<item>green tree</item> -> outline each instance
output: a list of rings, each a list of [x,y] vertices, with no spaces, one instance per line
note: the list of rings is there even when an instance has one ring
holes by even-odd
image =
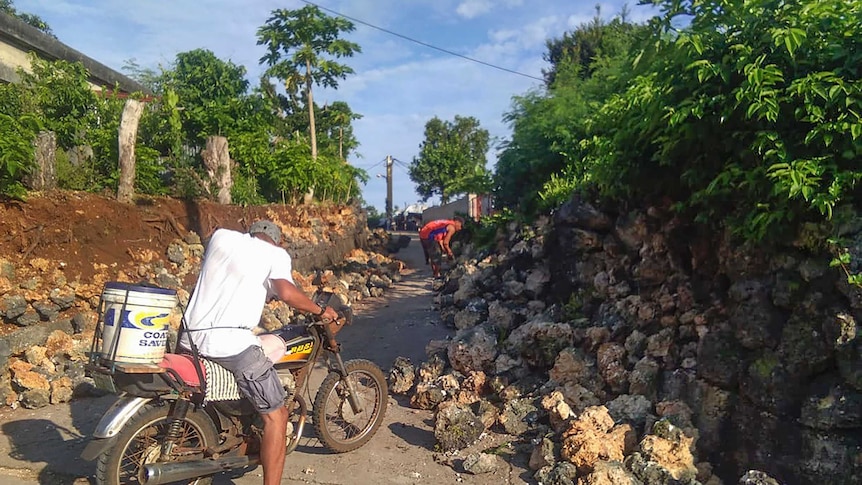
[[[561,170],[565,165],[567,157],[563,154],[556,135],[571,133],[579,118],[574,114],[585,111],[586,106],[582,99],[568,104],[560,104],[556,102],[570,99],[537,91],[513,98],[513,109],[503,117],[512,129],[511,139],[503,143],[501,152],[496,163],[494,175],[495,189],[494,203],[501,208],[518,208],[525,213],[532,213],[537,210],[538,194],[551,175]],[[579,90],[566,91],[576,96],[580,94]],[[558,114],[557,105],[563,111]]]
[[[79,62],[72,63],[60,60],[51,62],[41,59],[30,53],[31,72],[19,71],[22,86],[28,93],[29,105],[26,110],[40,115],[45,123],[45,128],[56,133],[60,146],[69,147],[80,145],[89,125],[97,103],[97,97],[88,82],[89,74],[85,67]]]
[[[382,220],[385,218],[385,214],[379,212],[376,207],[369,205],[365,205],[364,209],[366,213],[366,220],[368,228],[374,229],[380,226]]]
[[[481,128],[478,120],[472,117],[464,117],[455,115],[454,121],[444,121],[434,117],[426,123],[424,140],[420,146],[420,153],[409,166],[409,177],[416,185],[416,191],[425,201],[434,195],[439,195],[443,204],[448,203],[453,196],[469,192],[485,192],[490,186],[490,173],[486,168],[486,154],[489,148],[490,138],[488,131]]]
[[[268,65],[267,74],[282,81],[289,96],[302,86],[309,119],[309,132],[312,158],[316,159],[318,154],[313,86],[337,88],[339,80],[354,72],[349,66],[335,61],[362,51],[359,45],[340,38],[342,33],[352,32],[355,28],[352,22],[345,19],[327,16],[316,6],[308,5],[298,10],[277,9],[273,11],[271,16],[257,32],[257,44],[266,46],[268,52],[260,59],[260,63]]]
[[[35,127],[20,122],[11,116],[0,113],[0,194],[18,198],[23,198],[26,191],[21,182],[21,176],[31,168],[34,155],[34,149],[32,141],[35,134]],[[28,121],[35,122],[32,116]]]
[[[862,87],[857,66],[862,62],[862,25],[858,21],[862,12],[861,0],[824,0],[816,2],[784,2],[777,0],[746,2],[656,0],[664,13],[652,42],[646,42],[627,89],[608,100],[588,122],[592,135],[585,140],[583,163],[595,186],[607,197],[665,198],[678,201],[677,208],[692,211],[701,222],[728,223],[738,235],[751,239],[792,237],[799,223],[830,217],[838,204],[858,202],[859,158],[862,151]],[[687,22],[679,29],[681,15]]]
[[[138,82],[145,87],[151,92],[160,92],[164,89],[160,86],[163,79],[163,71],[158,71],[152,68],[141,66],[136,59],[132,58],[124,61],[122,69],[130,78]]]
[[[56,38],[50,26],[40,17],[38,15],[20,12],[14,7],[12,0],[0,0],[0,12],[6,13],[51,36],[52,37]]]
[[[609,22],[605,22],[601,17],[601,7],[596,5],[596,14],[590,22],[581,25],[573,31],[564,33],[562,37],[546,41],[547,52],[543,55],[544,60],[551,64],[550,68],[542,70],[548,87],[553,85],[560,65],[567,64],[569,69],[575,65],[581,79],[589,78],[601,65],[598,60],[602,58],[612,58],[629,50],[628,37],[640,28],[636,25],[628,21],[628,9],[625,5],[621,12]]]
[[[237,163],[233,173],[236,183],[232,192],[237,203],[248,204],[263,202],[264,173],[262,167],[268,167],[274,150],[271,140],[275,132],[276,122],[274,106],[259,90],[249,93],[245,67],[218,58],[209,50],[198,49],[178,54],[174,63],[156,77],[151,69],[141,68],[133,63],[127,63],[128,68],[145,79],[159,95],[150,116],[143,123],[142,131],[158,150],[169,158],[167,162],[176,186],[176,196],[197,196],[207,193],[203,172],[198,153],[208,136],[217,135],[228,137],[231,157]]]
[[[361,119],[362,115],[357,114],[352,111],[347,103],[342,101],[336,101],[330,105],[322,107],[320,119],[321,121],[319,131],[325,135],[333,145],[337,146],[337,152],[338,158],[345,161],[351,152],[357,148],[359,144],[353,133],[352,121]]]
[[[567,199],[573,189],[583,184],[589,175],[584,169],[582,142],[589,135],[588,120],[608,98],[625,89],[625,82],[630,77],[632,58],[631,47],[639,44],[638,39],[649,33],[646,26],[630,24],[625,21],[624,13],[607,23],[601,21],[598,17],[559,38],[548,42],[549,53],[545,57],[552,62],[551,80],[545,89],[538,89],[513,99],[512,110],[503,118],[512,128],[512,138],[505,142],[495,168],[495,203],[498,207],[516,210],[529,214],[550,209]],[[585,49],[590,51],[590,55],[582,55]]]
[[[173,68],[164,72],[162,83],[166,88],[175,91],[180,102],[182,123],[187,139],[196,140],[199,146],[210,135],[223,135],[240,121],[248,108],[247,99],[248,82],[245,77],[246,71],[244,67],[220,59],[211,51],[204,49],[198,49],[190,51],[178,53]]]

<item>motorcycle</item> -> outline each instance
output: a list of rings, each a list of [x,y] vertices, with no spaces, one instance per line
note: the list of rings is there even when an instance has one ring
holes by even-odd
[[[157,365],[129,364],[115,361],[100,351],[98,327],[86,369],[98,388],[118,394],[119,398],[103,415],[81,457],[89,461],[97,460],[96,483],[110,485],[133,483],[156,485],[174,482],[207,484],[214,474],[257,466],[263,427],[262,421],[250,402],[240,396],[232,373],[199,355],[192,344],[190,353],[166,353]],[[272,361],[286,391],[285,403],[290,413],[285,454],[293,452],[299,444],[310,410],[317,437],[325,447],[336,453],[350,452],[366,444],[382,425],[388,398],[387,381],[381,369],[369,360],[357,359],[343,362],[335,335],[344,327],[352,323],[353,312],[330,293],[315,296],[318,304],[332,306],[340,316],[336,321],[312,321],[305,325],[291,325],[259,335],[265,352]],[[327,362],[328,374],[319,386],[311,411],[302,395],[302,389],[310,398],[309,377],[317,361]]]

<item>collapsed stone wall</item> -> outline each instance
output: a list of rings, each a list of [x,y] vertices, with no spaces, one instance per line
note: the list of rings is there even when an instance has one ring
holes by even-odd
[[[657,207],[612,216],[575,197],[550,219],[525,228],[512,224],[499,237],[497,253],[480,253],[469,247],[438,288],[442,319],[458,330],[454,340],[429,345],[429,360],[414,370],[402,360],[392,369],[393,390],[410,394],[413,406],[437,410],[437,439],[444,449],[460,449],[465,444],[450,437],[474,436],[492,425],[526,443],[536,479],[545,484],[582,483],[718,483],[743,476],[742,483],[783,484],[862,484],[862,338],[858,334],[860,292],[829,264],[829,257],[790,243],[780,252],[765,253],[698,231]],[[846,234],[861,249],[862,231]]]
[[[748,468],[763,469],[786,483],[862,483],[862,365],[857,319],[862,309],[859,289],[848,284],[844,274],[829,266],[830,254],[806,250],[803,238],[767,253],[752,247],[733,244],[729,238],[699,232],[657,208],[626,214],[614,220],[576,199],[556,215],[549,256],[551,260],[551,291],[560,296],[567,294],[581,295],[582,314],[591,325],[610,330],[609,340],[597,349],[600,369],[611,348],[618,373],[603,371],[614,395],[638,390],[655,402],[679,400],[689,405],[698,434],[697,453],[721,467],[729,475],[738,475]],[[862,233],[845,234],[859,244]]]

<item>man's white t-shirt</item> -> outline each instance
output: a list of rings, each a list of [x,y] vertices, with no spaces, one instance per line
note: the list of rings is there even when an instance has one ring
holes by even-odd
[[[268,296],[274,294],[270,280],[282,279],[293,283],[291,258],[285,250],[248,234],[226,229],[218,229],[210,239],[195,289],[184,315],[190,335],[201,354],[212,357],[225,357],[235,355],[253,345],[260,345],[259,340],[251,331],[258,323]]]

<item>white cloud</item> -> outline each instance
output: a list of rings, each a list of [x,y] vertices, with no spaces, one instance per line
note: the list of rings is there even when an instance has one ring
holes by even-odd
[[[467,19],[473,19],[489,13],[497,6],[502,6],[508,9],[520,7],[524,4],[524,0],[496,0],[496,2],[491,0],[462,0],[455,10],[460,17]]]
[[[462,17],[470,19],[480,16],[489,12],[493,6],[490,0],[464,0],[456,9],[456,13]]]
[[[546,40],[561,36],[566,29],[564,24],[557,16],[550,16],[537,19],[517,29],[508,28],[490,31],[489,38],[492,43],[483,45],[477,50],[477,55],[493,56],[492,59],[504,59],[503,55],[519,54],[523,57],[530,56],[534,57],[537,52],[544,51]]]

